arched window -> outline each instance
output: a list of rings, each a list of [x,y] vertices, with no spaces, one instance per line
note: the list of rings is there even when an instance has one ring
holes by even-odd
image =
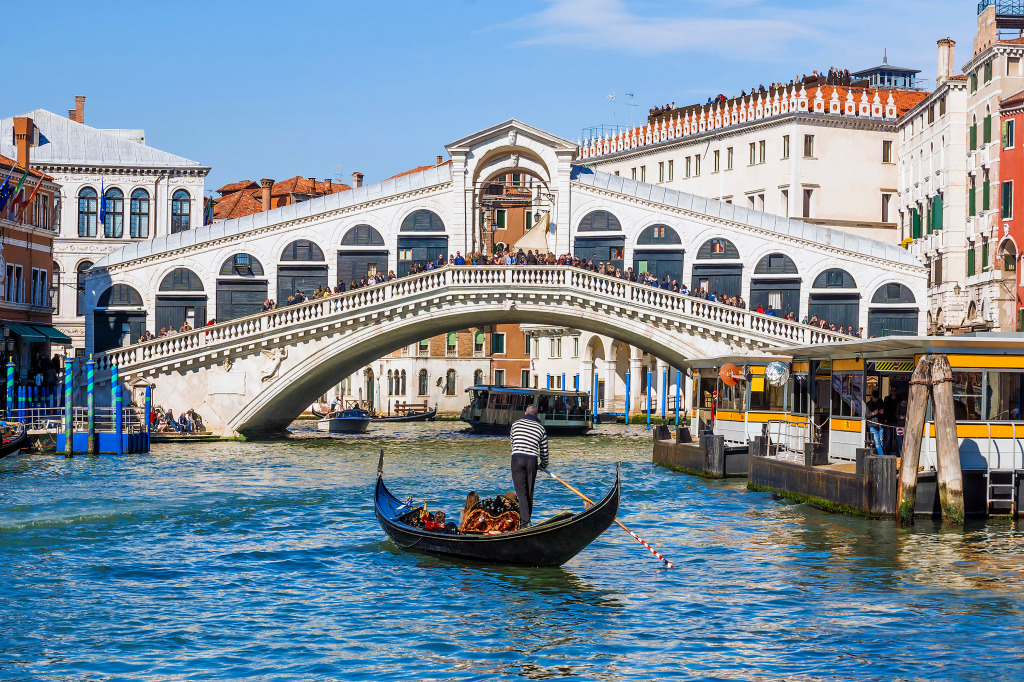
[[[637,245],[681,245],[681,240],[677,232],[672,228],[666,225],[660,224],[648,226],[642,231],[637,240]]]
[[[589,212],[580,222],[577,228],[577,232],[608,231],[621,231],[621,224],[616,216],[607,211],[601,210]]]
[[[428,374],[426,369],[420,369],[418,376],[418,396],[426,396],[428,392]]]
[[[446,354],[449,356],[457,356],[457,332],[450,332],[447,334],[446,345]]]
[[[147,238],[149,235],[149,225],[150,203],[149,194],[146,189],[139,188],[132,191],[130,201],[130,237],[135,238]]]
[[[179,189],[173,193],[172,199],[171,222],[171,233],[176,233],[189,230],[190,226],[191,201],[189,193],[183,189]]]
[[[259,260],[247,253],[239,253],[227,259],[223,264],[220,270],[220,276],[259,277],[264,276],[264,269]]]
[[[79,204],[78,209],[78,235],[84,237],[95,237],[97,233],[98,199],[96,190],[90,187],[83,187],[80,191],[78,197]]]
[[[812,287],[817,289],[830,288],[838,288],[849,289],[856,288],[856,283],[852,275],[843,269],[833,268],[822,272],[814,279]]]
[[[189,269],[180,267],[173,270],[164,277],[159,287],[159,291],[188,292],[202,292],[204,289],[202,282],[198,275]]]
[[[456,373],[454,369],[449,369],[446,374],[445,385],[445,394],[448,396],[456,396]]]
[[[730,240],[722,238],[714,238],[705,241],[699,249],[696,257],[698,260],[717,259],[740,259],[737,247]]]
[[[407,394],[407,377],[406,370],[402,369],[400,373],[400,382],[399,395],[404,396]]]
[[[877,289],[872,298],[872,304],[897,304],[916,303],[916,299],[910,289],[905,285],[898,283],[887,283]]]
[[[84,315],[85,284],[84,283],[84,273],[92,267],[93,262],[87,260],[80,263],[76,269],[76,288],[77,292],[76,311],[76,315],[80,316]]]
[[[323,250],[317,244],[309,240],[296,240],[288,245],[282,253],[281,261],[325,261]]]
[[[376,229],[369,225],[364,224],[360,224],[349,229],[344,235],[341,242],[341,246],[381,246],[385,245],[383,237]]]
[[[129,285],[123,284],[114,284],[103,292],[100,296],[97,303],[97,308],[118,307],[138,307],[143,305],[142,298],[138,291]]]
[[[755,274],[759,275],[766,274],[798,274],[797,268],[793,260],[787,255],[780,253],[773,253],[763,257],[758,263],[755,268]]]
[[[389,369],[388,372],[388,396],[395,396],[395,389],[394,372]]]
[[[482,356],[484,352],[484,347],[485,339],[483,331],[476,331],[474,335],[474,356]]]
[[[104,236],[108,238],[119,238],[123,236],[123,192],[117,188],[110,188],[105,191],[104,199],[105,203],[104,232]]]
[[[403,232],[445,232],[445,227],[442,220],[436,213],[423,209],[415,211],[407,216],[402,222],[400,230]]]
[[[483,384],[483,374],[482,370],[478,369],[474,371],[474,386],[479,386]]]

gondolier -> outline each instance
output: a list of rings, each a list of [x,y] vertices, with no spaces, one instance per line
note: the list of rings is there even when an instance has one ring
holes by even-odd
[[[546,469],[549,458],[548,441],[545,429],[538,419],[536,406],[531,405],[526,408],[524,417],[513,423],[510,430],[511,454],[511,470],[514,488],[518,499],[522,527],[529,525],[533,508],[534,486],[538,467]]]

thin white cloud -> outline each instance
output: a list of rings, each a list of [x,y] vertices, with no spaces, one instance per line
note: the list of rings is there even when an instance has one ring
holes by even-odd
[[[564,45],[648,54],[702,51],[742,58],[775,52],[799,40],[818,40],[817,31],[795,21],[751,17],[739,18],[732,16],[700,16],[709,9],[707,3],[699,2],[702,12],[694,11],[691,16],[643,16],[631,11],[622,0],[547,0],[549,6],[543,10],[514,22],[513,26],[528,35],[519,43],[524,46],[543,45]],[[742,8],[760,4],[755,0],[728,0],[716,4],[710,9],[736,14]]]

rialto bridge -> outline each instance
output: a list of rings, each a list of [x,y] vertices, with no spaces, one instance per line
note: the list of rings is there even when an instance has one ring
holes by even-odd
[[[500,177],[529,178],[531,209],[551,230],[544,235],[550,250],[669,275],[683,282],[804,315],[821,310],[873,333],[916,332],[922,328],[916,302],[925,296],[926,270],[903,249],[851,234],[574,166],[577,146],[512,119],[448,145],[451,163],[348,191],[127,246],[96,263],[84,279],[87,350],[96,354],[101,378],[114,362],[127,383],[145,381],[201,412],[209,429],[221,434],[281,429],[343,376],[392,351],[426,337],[456,329],[508,322],[568,326],[620,339],[677,367],[682,359],[833,338],[810,327],[565,267],[451,267],[300,305],[259,313],[264,298],[282,300],[298,287],[307,293],[372,267],[404,274],[411,262],[493,248],[481,200]],[[189,319],[200,325],[214,317],[216,325],[139,345],[137,335]]]

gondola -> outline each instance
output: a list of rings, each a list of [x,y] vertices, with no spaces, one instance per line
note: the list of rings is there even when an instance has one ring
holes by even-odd
[[[410,422],[433,421],[436,415],[437,409],[436,407],[428,411],[411,413],[411,414],[381,417],[374,418],[374,422]]]
[[[589,545],[613,524],[618,511],[620,495],[620,473],[617,466],[614,484],[605,496],[591,508],[577,514],[565,512],[545,521],[521,530],[495,535],[449,534],[429,531],[408,525],[396,520],[411,509],[386,488],[383,478],[383,452],[380,458],[374,500],[375,514],[382,528],[392,541],[402,549],[450,558],[467,559],[495,564],[546,567],[554,567],[564,564]]]
[[[0,444],[0,458],[15,454],[22,449],[29,445],[29,438],[27,430],[23,424],[18,422],[0,421],[0,431],[2,431],[2,444]]]

